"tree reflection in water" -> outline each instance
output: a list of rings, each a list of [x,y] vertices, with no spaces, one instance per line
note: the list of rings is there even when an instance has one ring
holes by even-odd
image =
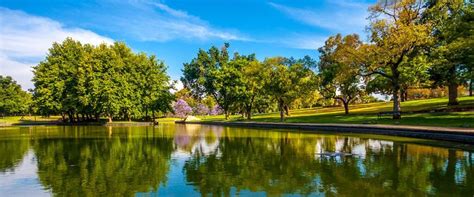
[[[40,181],[55,194],[62,196],[96,196],[123,195],[130,196],[136,193],[157,190],[161,184],[166,184],[170,156],[173,149],[172,139],[165,138],[143,137],[126,137],[135,132],[143,133],[144,132],[135,128],[126,133],[120,130],[125,128],[117,128],[115,132],[123,136],[107,138],[105,132],[90,133],[86,131],[87,127],[63,127],[59,135],[65,138],[42,138],[33,140],[32,144],[36,154],[38,163],[38,173]],[[69,137],[71,133],[80,134]]]
[[[257,132],[252,129],[245,129],[225,128],[216,150],[210,153],[204,153],[196,149],[184,166],[186,180],[192,183],[201,194],[230,195],[233,188],[238,192],[242,190],[256,191],[264,191],[271,195],[277,195],[294,193],[306,195],[315,194],[354,196],[355,195],[371,196],[390,195],[417,196],[433,194],[440,195],[472,195],[474,191],[472,164],[473,158],[471,153],[442,148],[437,148],[413,144],[329,135],[321,135],[281,132]],[[359,156],[341,157],[327,157],[315,155],[320,152],[335,152],[359,153]],[[203,132],[213,129],[203,126]]]
[[[163,191],[170,194],[192,188],[203,195],[219,195],[248,194],[252,192],[260,192],[270,195],[295,194],[307,195],[348,196],[424,196],[429,195],[472,196],[474,192],[473,152],[463,151],[459,149],[436,147],[444,143],[422,140],[365,135],[358,136],[324,133],[313,134],[271,130],[232,128],[215,126],[183,125],[166,124],[154,127],[33,127],[0,131],[0,174],[7,171],[14,173],[18,164],[29,150],[35,155],[38,179],[44,188],[59,196],[131,196],[143,192],[159,193]],[[353,156],[343,156],[329,157],[318,153],[335,152],[353,153]],[[170,179],[185,181],[180,185],[168,186]],[[471,146],[464,147],[473,150]]]

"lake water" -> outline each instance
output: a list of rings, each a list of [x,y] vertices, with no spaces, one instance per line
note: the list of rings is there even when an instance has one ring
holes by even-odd
[[[308,133],[291,130],[250,129],[213,126],[164,124],[156,127],[96,127],[48,126],[0,128],[0,196],[139,196],[157,195],[162,196],[234,195],[251,196],[307,195],[320,196],[424,196],[429,195],[474,196],[474,147],[469,145],[418,139],[330,132]]]

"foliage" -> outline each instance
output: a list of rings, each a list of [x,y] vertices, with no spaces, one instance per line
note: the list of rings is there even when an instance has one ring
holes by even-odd
[[[201,103],[200,103],[194,108],[193,112],[194,110],[194,114],[199,115],[208,115],[210,112],[209,108],[205,105]]]
[[[359,74],[360,67],[355,57],[351,55],[350,51],[356,51],[362,44],[357,34],[349,35],[342,37],[339,33],[335,36],[331,37],[325,42],[325,46],[319,48],[320,56],[320,60],[318,67],[320,72],[319,76],[321,81],[320,88],[321,86],[321,93],[327,98],[335,98],[343,103],[346,115],[349,111],[348,104],[355,99],[356,99],[361,92],[360,84],[361,80]]]
[[[29,113],[31,104],[32,101],[31,94],[22,90],[20,85],[19,85],[9,76],[4,76],[0,75],[0,114],[3,116],[7,115],[22,114]]]
[[[430,69],[431,78],[436,86],[448,86],[449,90],[449,105],[458,105],[457,97],[458,95],[457,88],[459,85],[470,81],[472,95],[472,82],[474,78],[474,50],[472,46],[474,46],[474,13],[473,4],[462,0],[442,0],[440,1],[428,1],[427,6],[427,10],[425,14],[426,23],[435,24],[432,33],[436,40],[430,55],[431,60],[434,64]]]
[[[155,112],[166,112],[171,111],[171,103],[174,98],[169,91],[171,86],[169,77],[166,73],[166,66],[154,56],[148,56],[143,53],[135,54],[123,43],[117,42],[112,45],[101,44],[96,46],[81,43],[68,38],[61,43],[54,43],[47,56],[40,64],[34,67],[34,76],[33,80],[35,87],[33,94],[35,102],[40,114],[46,115],[53,114],[61,114],[63,118],[67,115],[70,122],[98,119],[102,116],[107,116],[111,122],[112,118],[125,119],[148,119],[151,111],[153,118]]]
[[[278,109],[280,112],[280,121],[284,121],[285,110],[289,116],[288,109],[289,105],[296,99],[302,95],[305,95],[314,90],[315,80],[315,76],[313,72],[302,64],[298,63],[292,64],[288,66],[284,65],[285,61],[285,58],[279,57],[273,58],[268,58],[262,63],[265,65],[264,74],[267,79],[265,86],[266,93],[273,97],[278,105]]]
[[[185,118],[185,117],[193,112],[192,108],[187,104],[187,102],[181,99],[178,99],[173,105],[173,110],[175,115],[180,118]]]
[[[218,105],[215,105],[210,112],[210,115],[219,115],[224,113],[222,108]]]
[[[370,8],[371,14],[370,18],[371,20],[369,28],[370,34],[370,44],[360,48],[358,53],[353,53],[355,57],[361,57],[361,75],[365,76],[367,81],[378,80],[378,84],[387,84],[380,79],[376,79],[377,76],[382,77],[388,81],[389,86],[384,85],[383,88],[389,88],[389,92],[393,95],[393,119],[401,119],[400,108],[400,92],[404,79],[401,73],[405,71],[404,66],[416,67],[416,64],[409,64],[417,55],[422,54],[424,48],[432,41],[430,35],[430,25],[421,23],[422,9],[424,5],[422,1],[410,0],[402,0],[398,1],[380,1]]]

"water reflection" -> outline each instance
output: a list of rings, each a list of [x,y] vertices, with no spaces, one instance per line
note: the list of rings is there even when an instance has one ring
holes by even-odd
[[[32,182],[24,182],[25,187],[39,183],[44,190],[60,196],[119,195],[131,196],[138,193],[165,194],[173,194],[180,193],[192,195],[199,193],[203,195],[263,194],[272,195],[292,194],[333,196],[338,195],[351,196],[358,195],[371,196],[388,195],[413,196],[436,195],[450,195],[472,196],[474,192],[473,152],[438,146],[440,142],[402,138],[395,138],[365,135],[357,137],[349,135],[313,134],[283,131],[265,131],[261,130],[212,126],[166,124],[158,127],[46,127],[13,128],[0,130],[0,179],[6,180],[24,170],[18,164],[28,156],[35,166],[38,183]],[[330,157],[319,154],[326,152],[338,152],[351,153],[355,155]],[[12,192],[0,186],[0,193]],[[463,146],[468,150],[473,150],[472,146]],[[0,185],[6,183],[0,180]]]

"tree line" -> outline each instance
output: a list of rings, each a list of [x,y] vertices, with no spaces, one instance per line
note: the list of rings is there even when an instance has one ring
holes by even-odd
[[[396,1],[380,1],[369,8],[368,40],[362,40],[358,34],[343,35],[339,34],[329,37],[323,46],[318,49],[319,55],[319,62],[307,57],[297,60],[292,58],[274,57],[259,61],[255,58],[255,54],[246,56],[235,53],[231,59],[228,53],[229,44],[225,44],[222,48],[212,47],[207,51],[201,49],[192,61],[184,64],[182,83],[188,92],[182,97],[197,103],[210,97],[223,109],[226,118],[233,113],[240,113],[250,119],[256,108],[275,109],[280,112],[281,122],[289,113],[289,106],[295,102],[314,97],[318,94],[327,99],[335,99],[341,102],[345,109],[345,114],[349,113],[349,104],[362,100],[376,100],[367,95],[374,93],[391,95],[393,103],[393,119],[401,119],[400,102],[407,99],[408,92],[411,87],[448,87],[449,105],[458,105],[458,86],[467,85],[471,96],[474,76],[474,33],[474,12],[472,3],[459,0],[398,0]]]
[[[192,113],[200,115],[224,113],[227,119],[231,114],[240,114],[250,120],[254,113],[278,111],[282,122],[290,113],[291,108],[333,105],[335,99],[344,106],[345,114],[349,114],[349,104],[373,102],[377,100],[372,93],[391,95],[393,103],[393,119],[401,118],[400,102],[407,100],[410,89],[420,87],[427,88],[448,87],[449,105],[458,105],[458,90],[459,86],[468,86],[471,97],[474,77],[474,18],[473,3],[461,0],[386,0],[369,7],[370,15],[367,26],[368,36],[366,40],[355,34],[330,36],[322,47],[318,48],[319,59],[315,60],[308,56],[298,59],[282,57],[269,57],[260,62],[255,55],[229,54],[230,45],[226,43],[221,48],[213,47],[207,50],[199,50],[196,57],[184,65],[181,80],[185,88],[173,94],[169,91],[173,86],[166,72],[166,65],[154,56],[134,52],[122,42],[95,46],[81,43],[70,38],[60,43],[54,43],[45,59],[33,68],[35,88],[28,94],[10,77],[1,76],[0,113],[10,115],[32,112],[43,115],[60,115],[71,122],[97,120],[105,116],[110,120],[148,120],[173,111],[178,116],[184,117]]]

